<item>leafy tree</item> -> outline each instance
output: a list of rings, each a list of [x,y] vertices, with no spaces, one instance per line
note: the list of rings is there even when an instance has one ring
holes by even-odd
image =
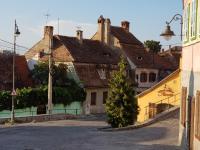
[[[161,46],[159,41],[149,40],[148,40],[144,42],[145,47],[148,48],[149,48],[149,50],[155,53],[157,53],[161,50]]]
[[[34,68],[31,72],[32,77],[35,83],[35,84],[42,85],[46,85],[48,82],[48,71],[49,71],[48,67],[48,63],[41,63],[34,65]]]
[[[67,65],[63,64],[59,64],[57,67],[55,64],[52,64],[52,70],[51,75],[52,73],[53,86],[60,86],[62,87],[68,85],[70,81],[71,82],[67,75],[67,69],[68,69]],[[35,65],[33,70],[31,71],[32,77],[35,83],[35,84],[40,85],[47,85],[48,83],[48,78],[49,68],[48,63],[40,63]]]
[[[120,70],[114,73],[113,73],[109,83],[109,87],[110,89],[107,101],[106,102],[106,110],[108,119],[108,123],[111,124],[112,127],[122,127],[127,126],[132,124],[136,121],[138,113],[138,108],[137,101],[135,97],[135,94],[133,86],[132,86],[128,80],[126,72],[126,66],[127,66],[125,61],[122,57],[121,60],[119,64],[118,63],[119,69]]]

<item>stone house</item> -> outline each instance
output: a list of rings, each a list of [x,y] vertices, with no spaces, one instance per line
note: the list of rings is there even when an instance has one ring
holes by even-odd
[[[137,83],[137,86],[136,91],[139,93],[151,87],[175,70],[178,69],[178,65],[174,65],[173,63],[166,59],[158,55],[151,52],[147,52],[142,42],[137,39],[129,30],[130,23],[127,21],[122,21],[120,27],[116,26],[112,26],[111,23],[110,19],[106,18],[106,19],[102,16],[100,16],[98,20],[98,29],[97,31],[92,38],[94,40],[98,40],[108,46],[115,49],[118,49],[119,52],[127,58],[128,61],[130,66],[130,76],[132,77],[133,81]]]
[[[104,113],[104,106],[108,93],[108,81],[110,77],[112,71],[116,70],[120,57],[119,52],[96,40],[84,39],[83,36],[83,32],[78,29],[76,37],[72,37],[60,35],[53,35],[53,27],[49,26],[44,26],[44,37],[30,49],[25,53],[26,58],[30,69],[33,69],[34,64],[40,61],[45,61],[46,57],[41,57],[39,54],[49,48],[51,43],[53,61],[57,64],[62,63],[68,65],[68,73],[70,77],[74,79],[83,86],[86,92],[86,99],[83,105],[84,113],[88,114],[93,113]]]

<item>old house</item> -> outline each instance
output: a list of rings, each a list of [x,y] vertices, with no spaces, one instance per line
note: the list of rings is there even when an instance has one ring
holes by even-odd
[[[0,90],[8,90],[12,91],[13,77],[12,78],[13,74],[12,66],[13,64],[13,57],[12,53],[0,53],[0,86]],[[18,88],[27,87],[32,85],[32,81],[30,75],[30,74],[27,63],[25,57],[25,56],[16,55],[15,58],[15,87]]]
[[[32,48],[27,51],[25,55],[28,62],[30,68],[33,68],[33,65],[39,61],[43,61],[46,57],[40,57],[40,52],[45,51],[50,47],[50,42],[52,45],[52,53],[53,61],[57,64],[62,63],[67,64],[68,68],[69,76],[74,79],[83,86],[87,94],[86,99],[83,105],[84,111],[86,114],[95,113],[104,113],[104,106],[108,93],[108,80],[112,71],[117,69],[117,64],[119,61],[120,56],[117,50],[112,49],[106,45],[97,40],[91,40],[83,38],[83,32],[78,29],[76,37],[72,37],[60,35],[53,35],[53,27],[49,26],[45,26],[44,31],[44,37],[36,44]]]
[[[120,27],[116,26],[112,26],[111,23],[110,19],[106,18],[106,19],[102,16],[100,16],[98,20],[98,29],[97,31],[92,38],[93,40],[97,40],[112,48],[117,49],[121,52],[120,53],[126,57],[129,63],[131,69],[130,70],[130,76],[132,77],[133,81],[137,83],[137,86],[136,91],[139,93],[151,87],[157,83],[159,81],[174,71],[178,68],[178,66],[174,66],[170,61],[158,55],[151,52],[147,52],[144,47],[143,43],[140,41],[131,33],[129,28],[130,24],[128,21],[122,21]]]
[[[180,88],[181,76],[180,69],[178,69],[166,77],[155,85],[148,89],[144,91],[138,95],[137,96],[138,105],[140,110],[138,116],[137,121],[139,122],[143,122],[149,119],[154,117],[158,114],[172,107],[176,106],[180,106]]]
[[[195,0],[183,0],[183,35],[184,35],[183,39],[182,70],[181,78],[182,85],[181,112],[180,119],[181,117],[180,124],[180,132],[179,136],[181,145],[182,145],[182,149],[195,150],[200,150],[200,42],[199,44],[200,38],[200,5],[199,1]]]

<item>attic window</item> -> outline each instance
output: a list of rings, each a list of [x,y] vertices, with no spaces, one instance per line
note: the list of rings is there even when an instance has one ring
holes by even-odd
[[[109,53],[105,53],[107,52],[103,53],[104,56],[109,57],[112,55]]]
[[[97,71],[100,77],[100,79],[105,80],[106,78],[106,73],[105,69],[101,68],[103,69],[98,69]]]
[[[137,57],[138,60],[142,60],[143,58],[140,56]]]

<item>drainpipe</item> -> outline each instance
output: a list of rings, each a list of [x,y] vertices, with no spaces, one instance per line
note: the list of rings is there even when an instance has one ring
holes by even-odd
[[[187,148],[189,150],[190,148],[190,135],[191,121],[190,123],[191,119],[191,103],[192,97],[190,96],[188,96],[187,101],[187,111],[186,126],[186,134],[187,144],[186,142]]]

